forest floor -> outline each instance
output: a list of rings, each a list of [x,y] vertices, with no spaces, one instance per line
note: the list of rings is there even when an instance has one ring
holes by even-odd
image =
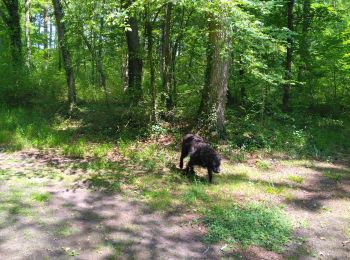
[[[6,152],[0,152],[0,254],[3,259],[203,259],[219,259],[223,258],[246,259],[350,259],[350,167],[347,163],[306,160],[294,160],[281,157],[260,158],[253,155],[242,163],[223,162],[223,173],[215,176],[213,185],[203,184],[208,194],[215,197],[219,193],[227,199],[244,204],[252,202],[267,202],[280,206],[293,223],[293,240],[278,254],[256,246],[242,248],[223,242],[213,245],[203,242],[206,230],[199,220],[201,213],[196,210],[196,204],[187,204],[176,202],[175,193],[190,184],[180,182],[183,177],[178,169],[162,169],[162,174],[153,178],[150,173],[123,159],[111,159],[119,167],[114,169],[93,166],[88,159],[70,159],[59,155],[52,151],[25,150],[17,152]],[[145,187],[159,184],[167,188],[166,192],[152,193]],[[205,170],[197,170],[198,174],[205,177]],[[129,178],[129,173],[140,177]],[[119,174],[125,177],[112,177]]]

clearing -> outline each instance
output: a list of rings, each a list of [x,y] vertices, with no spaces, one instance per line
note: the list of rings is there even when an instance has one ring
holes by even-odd
[[[238,258],[249,259],[350,259],[350,167],[342,162],[327,162],[278,158],[260,158],[252,156],[244,163],[224,162],[222,174],[214,176],[214,185],[208,185],[202,182],[198,184],[184,178],[178,170],[164,167],[160,170],[155,170],[156,174],[150,174],[150,168],[144,167],[117,156],[111,156],[110,162],[101,166],[86,159],[71,159],[58,155],[53,151],[26,150],[19,152],[0,152],[0,254],[3,259],[202,259]],[[200,209],[211,202],[194,197],[181,195],[183,190],[187,192],[195,185],[199,185],[205,194],[221,203],[229,201],[242,204],[251,203],[267,203],[281,207],[293,224],[293,240],[278,253],[256,246],[240,247],[234,243],[223,242],[212,245],[205,242],[206,228],[200,220],[203,213]],[[197,170],[198,174],[205,177],[205,170]],[[157,186],[157,192],[152,189]]]

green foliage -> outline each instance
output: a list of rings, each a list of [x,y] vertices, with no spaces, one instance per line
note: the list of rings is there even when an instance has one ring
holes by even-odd
[[[241,207],[236,205],[228,208],[215,208],[207,212],[204,221],[208,229],[207,240],[209,242],[216,242],[223,240],[230,242],[238,242],[244,246],[253,245],[261,246],[269,250],[279,251],[291,238],[291,225],[284,215],[279,209],[262,205],[249,205],[245,207]]]

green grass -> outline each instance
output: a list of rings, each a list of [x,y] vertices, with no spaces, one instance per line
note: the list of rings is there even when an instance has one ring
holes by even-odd
[[[255,245],[263,247],[269,250],[278,251],[291,239],[291,224],[280,210],[274,207],[268,207],[265,205],[251,204],[244,207],[236,205],[229,207],[221,208],[217,207],[207,211],[204,222],[208,229],[206,240],[214,243],[223,240],[229,242],[237,242],[244,246]]]
[[[190,187],[187,192],[183,195],[183,200],[187,203],[192,204],[197,202],[198,201],[208,202],[210,201],[210,197],[207,193],[204,185],[193,185],[195,186],[190,186]]]
[[[106,129],[95,129],[94,123],[90,125],[89,111],[79,113],[82,119],[78,120],[73,118],[68,120],[58,114],[47,115],[39,110],[34,110],[22,108],[14,108],[10,109],[5,107],[0,107],[0,145],[11,151],[20,150],[26,148],[37,148],[41,149],[52,148],[56,148],[60,150],[63,155],[76,158],[83,158],[87,156],[92,156],[96,158],[102,158],[106,156],[109,151],[113,148],[112,135],[102,132]],[[108,128],[107,119],[103,126],[102,124],[97,125]]]
[[[270,167],[269,163],[261,160],[258,160],[256,163],[256,167],[261,170],[266,171],[270,169]]]
[[[36,192],[32,194],[31,193],[31,197],[34,201],[39,202],[41,203],[50,201],[52,196],[51,195],[49,192],[45,192],[39,193],[40,192]]]
[[[159,191],[145,191],[144,194],[146,201],[150,207],[154,210],[159,210],[163,211],[167,209],[170,206],[172,198],[171,195],[167,189],[163,189]]]
[[[302,184],[303,184],[305,179],[303,179],[305,178],[300,176],[294,175],[292,175],[288,177],[288,181],[289,180],[295,183]]]
[[[345,176],[341,173],[336,172],[332,171],[327,171],[322,174],[328,179],[336,182],[340,182],[343,178]]]

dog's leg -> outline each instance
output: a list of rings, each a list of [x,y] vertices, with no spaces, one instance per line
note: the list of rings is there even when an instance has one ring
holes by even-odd
[[[213,173],[212,170],[208,168],[208,175],[209,183],[213,183],[212,182]]]
[[[183,162],[184,158],[188,155],[188,150],[189,150],[187,146],[186,145],[182,145],[182,148],[180,160],[180,168],[183,169]]]
[[[189,176],[189,174],[193,175],[195,174],[193,164],[193,160],[190,159],[186,168],[186,172]]]

